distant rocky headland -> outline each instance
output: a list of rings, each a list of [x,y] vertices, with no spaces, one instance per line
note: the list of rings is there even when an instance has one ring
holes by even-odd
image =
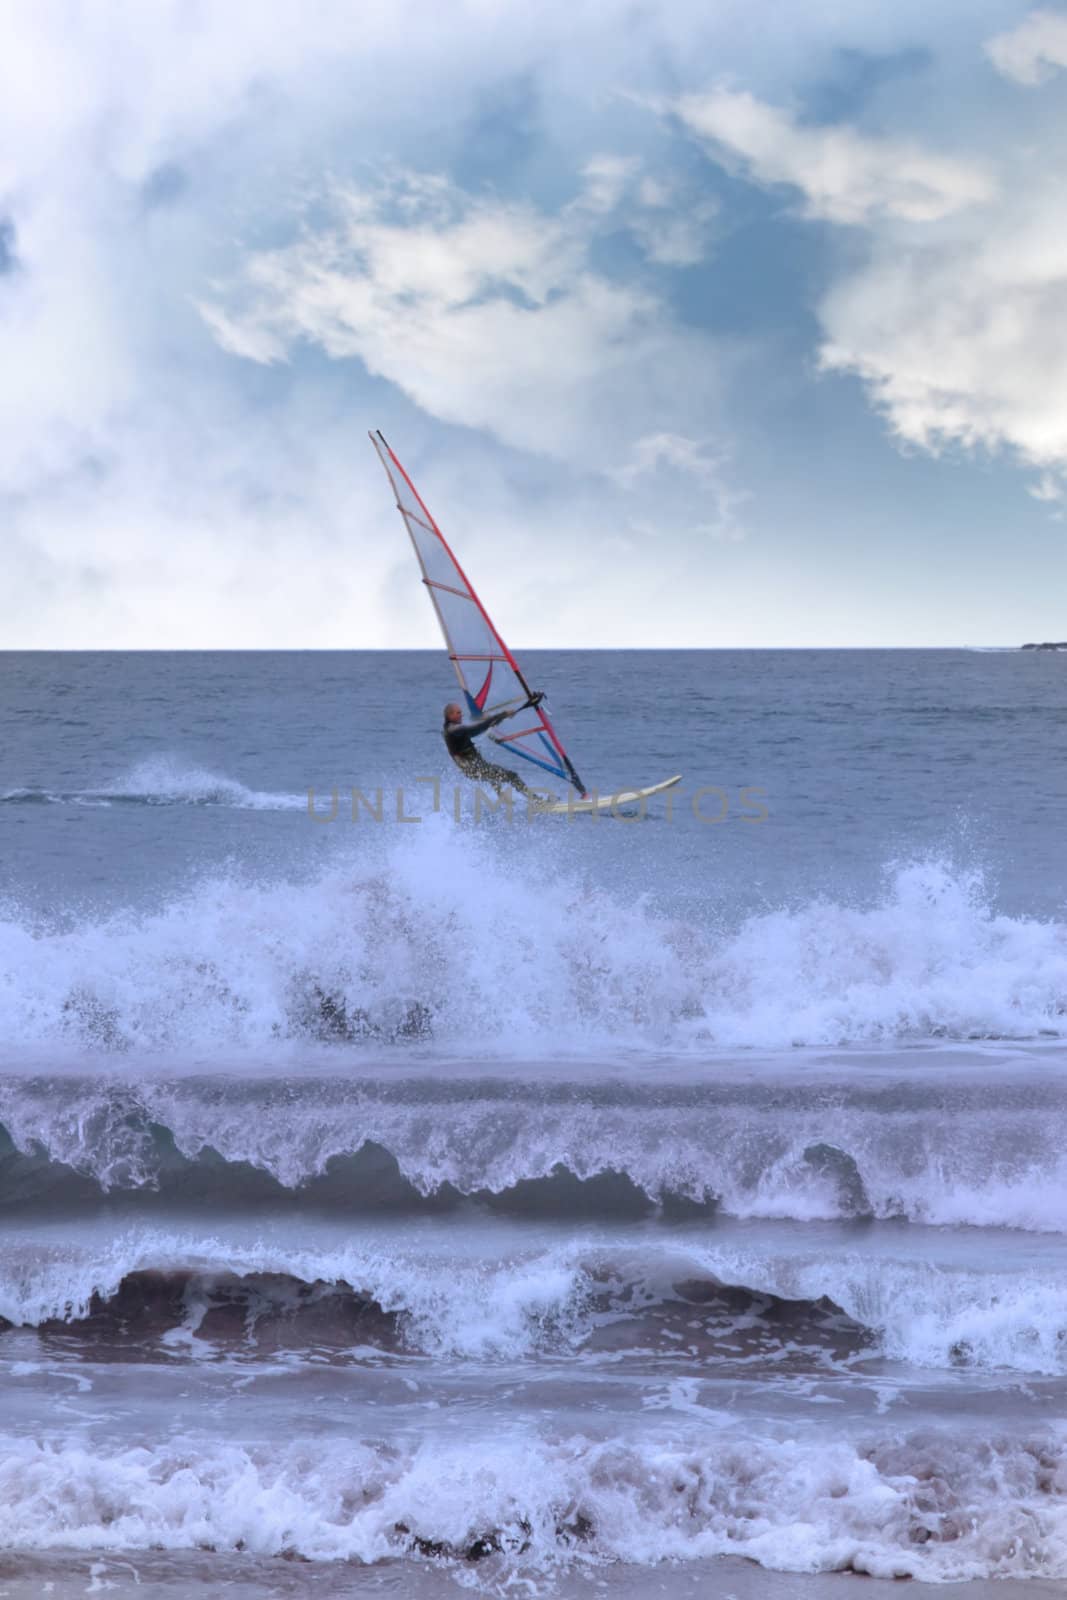
[[[1027,643],[1020,647],[1025,650],[1056,650],[1067,651],[1067,641],[1055,642]]]

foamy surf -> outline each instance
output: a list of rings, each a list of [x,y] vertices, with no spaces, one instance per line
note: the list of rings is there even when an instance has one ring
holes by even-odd
[[[428,656],[40,658],[11,665],[0,924],[0,1394],[0,1535],[13,1594],[247,1589],[251,1596],[520,1590],[575,1600],[587,1592],[830,1600],[843,1571],[1012,1586],[1063,1582],[1067,1387],[1067,1033],[1064,897],[1055,877],[1064,767],[1061,683],[1033,655],[660,656],[545,659],[546,680],[590,685],[592,697],[559,706],[589,782],[685,770],[687,791],[634,823],[434,815],[429,784],[399,822],[390,800],[403,775],[437,770],[438,669]],[[732,807],[721,828],[700,822],[686,795],[720,782]],[[303,779],[343,793],[333,827],[309,821]],[[751,828],[731,803],[745,782],[767,786],[767,824]],[[349,816],[347,782],[386,787],[385,816]],[[623,768],[619,708],[648,767]]]
[[[259,1073],[242,1055],[224,1076],[187,1060],[140,1061],[109,1072],[35,1067],[0,1074],[0,1204],[42,1215],[127,1199],[179,1204],[203,1195],[225,1211],[268,1203],[296,1211],[341,1206],[363,1215],[384,1209],[425,1214],[475,1198],[508,1213],[569,1217],[700,1213],[803,1222],[874,1219],[1043,1233],[1067,1230],[1064,1144],[1067,1139],[1067,1074],[1061,1049],[1049,1046],[995,1056],[928,1051],[816,1057],[796,1066],[801,1082],[792,1082],[773,1059],[719,1057],[702,1063],[653,1058],[643,1072],[629,1059],[471,1068],[455,1058],[437,1076],[412,1056],[357,1067],[347,1052],[321,1048],[311,1056],[284,1057],[277,1073]]]
[[[211,1550],[369,1564],[404,1557],[487,1564],[514,1582],[583,1564],[624,1561],[643,1565],[735,1554],[790,1572],[850,1571],[889,1578],[955,1581],[982,1576],[1067,1575],[1066,1457],[1063,1436],[1048,1430],[1021,1441],[871,1433],[856,1440],[784,1439],[726,1429],[721,1436],[660,1426],[638,1438],[609,1440],[579,1430],[552,1440],[520,1425],[497,1433],[491,1453],[426,1421],[420,1439],[403,1434],[388,1446],[311,1435],[274,1443],[232,1443],[190,1432],[165,1441],[91,1449],[61,1434],[45,1443],[9,1435],[0,1442],[0,1540],[33,1550]]]
[[[161,756],[142,760],[116,779],[91,789],[57,790],[30,788],[13,788],[0,793],[0,804],[19,805],[43,804],[97,807],[121,805],[224,807],[260,811],[300,811],[308,806],[308,793],[301,794],[255,790],[237,780],[188,764],[173,756]]]
[[[103,1051],[272,1047],[299,1039],[351,1044],[432,1039],[437,1045],[549,1054],[616,1043],[662,1049],[765,1048],[940,1039],[1025,1039],[1067,1036],[1067,926],[997,913],[979,877],[931,860],[887,868],[882,899],[864,907],[827,900],[749,917],[731,931],[721,931],[720,908],[710,902],[707,923],[667,916],[580,878],[553,861],[550,844],[522,849],[432,817],[411,842],[374,835],[373,848],[304,882],[211,878],[193,882],[158,911],[120,912],[50,935],[10,912],[0,923],[0,960],[10,1044],[70,1040]]]
[[[348,1243],[343,1225],[320,1223],[315,1244],[304,1229],[278,1224],[271,1236],[256,1238],[250,1218],[222,1221],[213,1233],[174,1219],[121,1233],[112,1240],[56,1226],[25,1233],[0,1264],[0,1323],[56,1331],[63,1325],[90,1341],[121,1325],[129,1339],[241,1337],[248,1344],[373,1346],[427,1356],[477,1362],[597,1357],[610,1347],[616,1363],[657,1352],[657,1364],[698,1372],[739,1359],[808,1352],[825,1377],[831,1372],[827,1335],[831,1322],[846,1365],[882,1354],[906,1368],[1067,1376],[1067,1290],[1050,1254],[986,1232],[970,1241],[871,1232],[860,1249],[841,1231],[772,1227],[643,1231],[578,1227],[567,1244],[540,1230],[481,1222],[456,1223],[453,1248],[443,1253],[426,1230],[363,1224],[361,1244]]]

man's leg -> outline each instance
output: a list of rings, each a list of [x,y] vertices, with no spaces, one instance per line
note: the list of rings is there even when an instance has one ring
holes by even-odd
[[[524,796],[531,798],[540,798],[528,788],[518,774],[513,771],[494,766],[493,770],[502,777],[505,783]]]
[[[529,798],[538,798],[525,784],[518,774],[510,770],[489,762],[483,757],[478,755],[475,762],[464,763],[464,770],[475,781],[489,784],[499,795],[503,789],[510,788],[518,793]]]

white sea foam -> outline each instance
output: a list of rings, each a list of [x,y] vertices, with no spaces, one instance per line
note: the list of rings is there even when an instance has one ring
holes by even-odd
[[[709,902],[707,925],[672,919],[527,856],[450,827],[426,825],[415,838],[383,845],[375,862],[337,867],[304,884],[203,880],[154,913],[118,914],[54,936],[40,936],[12,915],[0,922],[0,972],[8,1043],[76,1038],[103,1048],[262,1048],[293,1037],[406,1038],[418,1033],[444,1045],[494,1047],[535,1055],[612,1044],[677,1049],[835,1044],[900,1039],[1067,1035],[1067,926],[995,913],[979,879],[930,862],[895,868],[880,903],[863,909],[827,901],[752,917],[731,934],[712,931],[721,908]],[[207,793],[211,775],[183,775],[192,792]]]
[[[619,1559],[644,1564],[730,1553],[790,1572],[849,1569],[881,1576],[943,1580],[1034,1574],[1067,1577],[1067,1465],[1059,1438],[1012,1441],[942,1437],[778,1440],[750,1433],[649,1434],[637,1441],[604,1441],[582,1436],[552,1440],[514,1428],[496,1432],[492,1448],[432,1429],[417,1446],[401,1440],[383,1447],[320,1436],[253,1445],[188,1435],[126,1447],[92,1448],[75,1440],[10,1437],[0,1440],[0,1543],[28,1549],[212,1549],[372,1562],[420,1552],[472,1557],[489,1553],[515,1577],[579,1561]]]
[[[1045,1075],[1041,1092],[984,1062],[981,1080],[957,1082],[937,1071],[937,1053],[914,1060],[903,1078],[872,1086],[862,1065],[844,1063],[832,1084],[758,1077],[752,1068],[720,1061],[685,1068],[689,1081],[673,1082],[654,1061],[638,1083],[599,1064],[540,1080],[535,1065],[481,1079],[448,1062],[434,1075],[396,1081],[388,1066],[356,1072],[347,1053],[320,1052],[308,1076],[292,1065],[281,1080],[237,1064],[227,1078],[173,1075],[143,1063],[118,1077],[95,1069],[75,1075],[6,1074],[0,1077],[0,1124],[21,1156],[0,1169],[0,1190],[46,1210],[83,1179],[105,1191],[169,1189],[176,1197],[209,1182],[220,1203],[241,1207],[271,1179],[299,1206],[322,1178],[342,1186],[347,1203],[365,1210],[431,1196],[446,1187],[463,1194],[520,1195],[530,1215],[551,1207],[588,1211],[572,1180],[622,1183],[596,1203],[599,1215],[682,1196],[738,1218],[785,1218],[807,1223],[866,1216],[941,1225],[1012,1228],[1034,1233],[1067,1232],[1067,1085],[1052,1059],[1036,1055],[1031,1071]]]
[[[17,1325],[35,1325],[54,1320],[74,1322],[88,1317],[94,1303],[114,1298],[125,1278],[134,1273],[193,1273],[208,1281],[217,1276],[281,1275],[306,1284],[346,1285],[388,1314],[402,1315],[410,1344],[426,1353],[467,1358],[519,1358],[545,1346],[578,1339],[582,1331],[578,1313],[592,1286],[579,1251],[568,1246],[516,1261],[427,1260],[402,1248],[379,1249],[337,1244],[327,1248],[256,1242],[250,1244],[164,1229],[127,1232],[98,1252],[36,1243],[25,1252],[10,1248],[0,1268],[0,1316]],[[190,1332],[205,1303],[192,1299]]]
[[[40,803],[89,807],[106,807],[125,802],[159,806],[176,805],[215,806],[254,810],[303,810],[308,804],[307,794],[254,790],[234,779],[191,765],[175,755],[165,754],[140,761],[118,778],[98,788],[79,790],[43,790],[22,787],[0,792],[0,804],[29,804]]]
[[[273,810],[301,809],[307,805],[307,795],[252,790],[240,782],[188,764],[173,755],[162,755],[140,761],[127,773],[100,791],[101,795],[156,804],[204,804]]]

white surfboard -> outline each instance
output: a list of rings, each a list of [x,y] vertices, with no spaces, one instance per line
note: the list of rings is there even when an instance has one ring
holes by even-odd
[[[672,787],[681,781],[681,775],[676,775],[655,785],[633,790],[623,791],[607,795],[600,795],[595,799],[584,799],[576,798],[536,809],[548,815],[570,815],[596,812],[600,814],[612,812],[613,808],[619,808],[641,802]]]

